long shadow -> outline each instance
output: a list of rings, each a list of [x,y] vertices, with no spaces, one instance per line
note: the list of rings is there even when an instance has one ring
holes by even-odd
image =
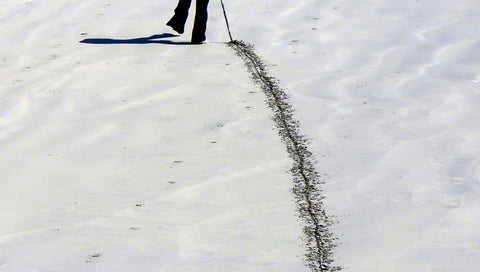
[[[180,45],[191,45],[191,42],[180,42],[169,40],[163,40],[166,38],[178,37],[179,35],[168,33],[162,33],[164,34],[159,34],[148,37],[129,39],[121,39],[99,38],[92,38],[81,40],[80,43],[97,44],[159,44]]]

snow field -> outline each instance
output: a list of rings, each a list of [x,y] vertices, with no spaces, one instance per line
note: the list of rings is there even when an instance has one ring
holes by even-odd
[[[341,241],[336,253],[338,262],[348,271],[477,271],[479,256],[479,185],[480,178],[478,109],[479,95],[478,7],[475,1],[373,1],[308,1],[275,3],[271,0],[261,4],[264,25],[254,20],[248,21],[246,26],[238,21],[246,13],[237,13],[231,23],[242,29],[237,31],[237,38],[253,40],[259,53],[271,63],[271,71],[288,88],[304,133],[312,139],[312,148],[318,159],[319,172],[331,176],[324,186],[327,211],[336,216],[339,223],[333,227]],[[263,25],[264,35],[255,35],[255,25]]]
[[[83,1],[78,3],[33,1],[23,4],[8,1],[1,4],[2,32],[17,38],[2,40],[0,73],[10,80],[1,82],[1,122],[0,191],[2,223],[0,229],[0,271],[304,271],[300,224],[297,220],[288,170],[290,166],[284,148],[272,127],[269,112],[264,105],[263,96],[250,81],[241,61],[222,43],[207,46],[127,45],[95,45],[78,43],[85,38],[134,38],[164,33],[163,19],[172,11],[166,4],[149,6],[147,2],[136,3],[137,8],[129,9],[131,2]]]
[[[0,7],[0,199],[0,271],[302,271],[301,223],[297,222],[291,190],[290,163],[269,118],[263,95],[253,86],[240,60],[222,42],[229,40],[218,0],[210,3],[208,37],[210,43],[204,46],[130,45],[97,45],[77,43],[86,38],[131,39],[169,32],[164,25],[176,3],[172,1],[99,1],[3,1]],[[478,2],[471,0],[447,1],[420,0],[394,1],[367,0],[225,1],[234,38],[255,44],[257,54],[264,57],[272,73],[286,88],[304,133],[310,139],[320,174],[329,177],[323,187],[327,212],[339,221],[332,230],[340,241],[334,257],[345,271],[436,271],[476,272],[480,255],[480,195],[479,125],[479,67]],[[184,35],[172,40],[189,41],[189,27]]]

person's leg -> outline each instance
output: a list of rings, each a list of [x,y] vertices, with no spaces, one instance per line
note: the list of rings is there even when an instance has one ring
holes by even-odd
[[[175,7],[174,15],[167,23],[167,25],[171,27],[177,32],[181,35],[184,31],[184,27],[188,16],[188,11],[190,7],[191,3],[191,0],[179,0],[179,2],[176,8]]]
[[[203,42],[206,38],[205,34],[206,30],[208,16],[207,9],[208,4],[209,0],[196,0],[196,11],[192,36],[191,42],[194,43],[198,44]]]

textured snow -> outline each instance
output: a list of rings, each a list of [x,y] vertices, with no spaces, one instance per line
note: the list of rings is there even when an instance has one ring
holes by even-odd
[[[303,262],[302,230],[293,199],[289,159],[275,131],[261,91],[252,83],[240,59],[224,44],[228,38],[219,1],[209,3],[208,43],[200,46],[157,44],[79,44],[82,39],[133,39],[171,32],[165,25],[177,1],[35,0],[27,1],[1,0],[0,7],[0,271],[308,271]],[[417,272],[436,271],[474,272],[480,263],[480,45],[478,2],[471,0],[445,1],[422,0],[240,1],[225,0],[234,38],[254,44],[258,54],[264,57],[273,75],[288,91],[303,133],[311,140],[311,148],[318,161],[318,171],[329,178],[323,186],[327,211],[338,221],[331,230],[339,238],[334,260],[347,271]],[[189,41],[191,17],[184,35],[164,40]]]

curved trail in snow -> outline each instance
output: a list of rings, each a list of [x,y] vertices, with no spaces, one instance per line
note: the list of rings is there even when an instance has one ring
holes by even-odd
[[[299,123],[293,116],[294,110],[289,103],[289,98],[279,85],[278,80],[268,75],[264,62],[254,51],[254,47],[242,41],[235,40],[227,43],[243,60],[256,84],[258,84],[266,96],[266,102],[273,113],[273,120],[279,135],[286,146],[289,157],[294,161],[290,170],[293,176],[294,185],[293,190],[300,218],[304,223],[304,241],[306,245],[305,263],[313,271],[325,272],[330,271],[339,271],[340,267],[333,265],[333,249],[335,245],[335,239],[328,229],[333,223],[325,212],[322,191],[319,187],[322,183],[322,178],[315,168],[315,160],[313,155],[308,149],[308,140],[299,133]]]

